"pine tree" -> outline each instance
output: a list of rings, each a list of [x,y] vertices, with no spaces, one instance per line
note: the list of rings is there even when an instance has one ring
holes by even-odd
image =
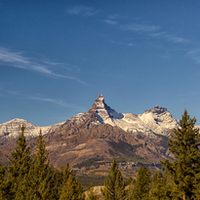
[[[27,190],[27,186],[29,181],[27,178],[27,174],[29,173],[30,168],[32,164],[32,158],[30,154],[31,154],[30,147],[27,148],[26,139],[25,141],[24,132],[25,127],[22,125],[21,129],[21,133],[19,136],[17,142],[16,140],[17,145],[15,149],[11,152],[11,156],[9,159],[11,163],[11,165],[9,165],[7,169],[8,177],[6,181],[5,182],[4,187],[6,192],[3,193],[3,198],[8,199],[21,199],[19,200],[25,199],[25,194]]]
[[[159,170],[155,176],[154,174],[152,186],[150,193],[150,196],[154,198],[152,199],[159,200],[168,200],[172,199],[171,192],[169,184],[167,180],[167,177],[163,175],[162,174]]]
[[[61,166],[59,170],[55,170],[54,175],[55,186],[54,186],[56,191],[56,195],[55,199],[59,199],[62,192],[62,190],[70,175],[75,176],[75,172],[71,169],[70,170],[69,163],[67,163],[65,167]]]
[[[2,165],[2,163],[0,163],[0,184],[3,182],[5,174],[5,166]]]
[[[149,169],[146,167],[142,167],[140,166],[137,176],[137,178],[134,184],[134,186],[133,188],[131,200],[138,200],[147,199],[149,197],[150,185],[150,177],[151,173]]]
[[[64,186],[62,190],[61,196],[60,196],[59,200],[85,200],[85,197],[82,186],[81,185],[76,179],[75,176],[71,175],[69,175],[69,177],[64,185]]]
[[[4,189],[3,185],[4,183],[5,169],[5,168],[0,162],[0,200],[2,199],[2,192]]]
[[[56,193],[54,190],[54,183],[53,176],[54,170],[53,165],[50,165],[49,162],[48,157],[48,153],[46,149],[46,145],[43,139],[43,137],[40,129],[40,132],[36,142],[36,146],[37,148],[36,153],[34,157],[34,164],[30,170],[29,177],[31,181],[31,186],[27,194],[26,198],[29,199],[34,199],[34,200],[38,199],[42,200],[51,199],[55,199]]]
[[[104,187],[102,190],[102,194],[104,198],[104,200],[125,200],[127,196],[127,193],[125,189],[125,183],[123,179],[123,177],[120,171],[119,169],[118,171],[118,166],[114,157],[110,170],[110,174],[108,174],[104,183]]]
[[[174,183],[176,187],[176,192],[182,195],[183,200],[189,200],[195,198],[196,188],[197,190],[197,185],[200,181],[200,149],[199,151],[200,138],[199,129],[195,128],[196,121],[195,117],[191,119],[186,110],[186,108],[184,112],[180,121],[180,127],[174,128],[174,134],[172,134],[168,141],[169,149],[174,155],[174,162],[169,162],[168,158],[163,162],[161,162],[164,166],[167,171],[172,175]]]
[[[92,187],[90,190],[89,196],[88,194],[87,200],[98,200],[97,196],[94,194],[93,189]]]

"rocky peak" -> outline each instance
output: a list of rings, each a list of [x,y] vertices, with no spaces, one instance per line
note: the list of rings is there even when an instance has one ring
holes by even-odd
[[[123,118],[123,114],[117,112],[106,104],[104,98],[102,94],[100,94],[89,111],[87,112],[95,112],[98,118],[98,120],[100,123],[104,123],[105,121],[109,119],[112,120],[112,118],[116,118],[120,119]]]
[[[104,109],[110,107],[106,105],[108,104],[105,104],[104,98],[102,94],[101,93],[95,101],[92,107],[92,108],[97,109]]]
[[[154,113],[159,114],[163,113],[167,111],[167,108],[161,107],[160,108],[157,104],[154,108],[147,111],[146,110],[147,113],[150,112]]]

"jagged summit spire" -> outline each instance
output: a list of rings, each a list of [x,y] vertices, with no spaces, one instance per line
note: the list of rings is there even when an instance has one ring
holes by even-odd
[[[104,121],[108,120],[112,121],[113,118],[119,119],[123,118],[123,114],[117,112],[106,104],[104,100],[104,97],[101,93],[95,101],[93,105],[89,110],[89,112],[95,112],[97,116],[100,123],[104,123]]]
[[[153,109],[146,110],[145,113],[151,113],[149,112],[154,113],[160,114],[163,113],[168,112],[167,108],[163,107],[159,107],[157,104]]]
[[[103,97],[104,98],[102,93],[100,93],[98,98]]]
[[[104,101],[104,96],[100,93],[97,99],[95,100]]]
[[[97,108],[104,108],[108,105],[105,104],[104,97],[101,93],[95,101],[93,105],[93,108],[95,106]]]
[[[167,111],[167,108],[161,107],[160,108],[157,104],[154,108],[155,109],[151,109],[152,112],[159,113],[157,114],[163,113]]]

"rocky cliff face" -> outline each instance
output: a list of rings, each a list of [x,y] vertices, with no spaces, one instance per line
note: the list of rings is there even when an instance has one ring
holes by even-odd
[[[92,107],[89,111],[92,111],[96,113],[98,118],[98,121],[103,124],[104,123],[108,123],[108,122],[112,123],[112,120],[115,119],[122,119],[124,117],[123,114],[117,112],[113,109],[112,109],[105,103],[104,98],[102,94],[100,94],[98,98],[95,101]]]

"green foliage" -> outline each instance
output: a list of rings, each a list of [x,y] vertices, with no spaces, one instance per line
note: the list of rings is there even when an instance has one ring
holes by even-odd
[[[4,182],[5,178],[4,180],[5,172],[5,167],[0,163],[0,200],[2,199],[2,192],[1,192],[4,188],[3,187]]]
[[[152,199],[159,200],[168,200],[172,199],[171,192],[171,188],[167,180],[167,177],[163,175],[159,170],[157,174],[153,176],[153,180],[152,187],[150,192],[150,196],[154,198],[150,198]]]
[[[55,199],[59,199],[60,196],[65,183],[66,183],[70,175],[74,176],[75,178],[75,173],[74,171],[70,169],[68,162],[65,167],[61,166],[59,170],[55,170],[54,175],[54,188],[56,191],[56,195]]]
[[[89,196],[88,194],[87,200],[98,200],[97,196],[94,194],[93,189],[92,187],[90,190]]]
[[[138,200],[147,199],[149,197],[150,185],[150,178],[151,174],[150,170],[146,167],[142,167],[140,166],[137,176],[137,178],[135,182],[134,183],[133,189],[132,191],[132,195],[130,199],[133,200]]]
[[[60,196],[59,200],[84,200],[85,198],[85,197],[82,186],[81,185],[76,179],[75,176],[71,175],[69,175],[69,177],[64,185],[63,189],[62,190],[61,196]]]
[[[176,188],[175,189],[174,194],[181,195],[183,199],[187,200],[195,198],[198,194],[198,190],[200,181],[200,156],[199,145],[200,140],[199,129],[195,128],[196,119],[194,118],[191,119],[186,110],[185,110],[180,121],[180,127],[174,129],[174,134],[172,134],[168,141],[169,149],[174,155],[175,161],[170,163],[167,159],[163,162],[161,162],[164,166],[166,170],[170,173],[173,178],[174,184]]]
[[[25,127],[23,125],[21,128],[21,133],[19,136],[17,142],[16,140],[17,145],[15,149],[11,152],[11,156],[9,159],[11,163],[11,165],[9,165],[7,169],[8,177],[3,186],[4,187],[4,191],[2,193],[3,198],[8,199],[25,199],[25,194],[27,190],[27,187],[29,183],[29,179],[27,178],[30,168],[32,164],[32,158],[30,154],[31,154],[30,147],[27,148],[26,139],[25,141],[24,132]]]
[[[27,199],[40,199],[44,200],[49,199],[54,199],[55,195],[56,195],[56,191],[54,191],[54,183],[53,176],[54,170],[53,165],[50,165],[49,162],[48,157],[48,153],[46,149],[46,145],[43,139],[43,137],[41,131],[40,132],[36,142],[37,151],[35,156],[34,157],[34,165],[32,165],[30,170],[29,177],[30,181],[31,179],[31,186],[28,192],[27,193]]]
[[[86,188],[90,187],[91,183],[96,186],[103,185],[105,180],[105,176],[100,176],[102,175],[98,176],[94,176],[96,177],[92,176],[93,177],[89,176],[85,175],[83,176],[77,176],[78,181],[81,182],[81,183],[83,187],[83,188],[88,189]]]
[[[104,187],[102,190],[102,194],[104,198],[104,200],[125,200],[127,196],[127,193],[125,189],[125,185],[122,174],[121,173],[119,169],[118,171],[118,166],[114,157],[110,170],[110,174],[108,174],[104,183]]]
[[[16,142],[17,144],[15,149],[11,153],[11,157],[9,158],[11,163],[7,169],[0,163],[0,200],[54,200],[63,199],[84,200],[85,196],[84,195],[83,189],[80,183],[78,183],[75,177],[75,172],[69,168],[69,163],[64,167],[62,167],[58,170],[54,170],[53,165],[50,165],[48,158],[48,154],[44,140],[41,131],[40,132],[36,142],[36,154],[31,155],[30,147],[27,147],[26,141],[24,135],[24,126],[21,127],[21,133]]]
[[[2,164],[1,162],[0,165],[0,184],[3,182],[5,174],[5,168]]]

